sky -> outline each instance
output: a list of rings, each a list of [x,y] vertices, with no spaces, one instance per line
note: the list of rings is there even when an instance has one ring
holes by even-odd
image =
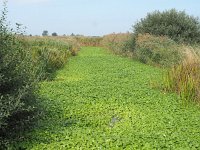
[[[193,16],[200,17],[200,0],[9,0],[7,5],[8,9],[8,20],[13,28],[15,27],[15,23],[19,23],[26,27],[26,33],[34,35],[42,35],[43,30],[47,30],[50,34],[54,32],[58,33],[60,35],[70,35],[71,33],[84,35],[89,36],[100,36],[111,33],[128,32],[132,32],[132,26],[142,18],[144,18],[148,12],[158,10],[162,11],[174,8],[178,10],[185,10],[188,14]],[[0,0],[0,8],[2,11],[2,4],[3,0]]]

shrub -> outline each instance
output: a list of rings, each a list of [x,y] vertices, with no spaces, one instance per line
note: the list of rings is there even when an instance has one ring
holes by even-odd
[[[136,55],[138,59],[144,63],[161,66],[165,67],[169,67],[174,65],[180,62],[182,58],[182,54],[180,50],[180,47],[172,40],[167,37],[163,36],[155,36],[148,34],[139,34],[136,39]]]
[[[136,40],[136,36],[134,34],[130,34],[130,35],[127,40],[125,40],[122,46],[122,50],[125,52],[130,52],[134,54],[135,54]]]
[[[39,72],[39,68],[36,66],[34,66],[33,60],[30,51],[23,49],[23,48],[19,40],[11,32],[8,28],[6,24],[6,18],[5,16],[6,12],[4,9],[0,22],[0,131],[10,123],[8,120],[12,117],[22,113],[23,112],[29,112],[35,109],[35,104],[35,94],[34,94],[37,82]]]
[[[174,9],[170,9],[172,10],[164,11],[165,12],[156,11],[152,13],[149,13],[146,17],[142,19],[135,25],[134,26],[134,33],[137,34],[143,34],[148,33],[153,35],[164,36],[162,35],[167,36],[174,40],[174,41],[178,42],[195,43],[195,42],[200,43],[200,24],[198,19],[192,16],[187,15],[184,11],[177,11]]]

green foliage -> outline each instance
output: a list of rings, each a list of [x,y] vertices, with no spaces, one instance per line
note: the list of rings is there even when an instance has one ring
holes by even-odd
[[[177,44],[172,40],[166,37],[162,36],[154,36],[149,34],[145,34],[143,35],[139,34],[136,39],[136,55],[138,59],[144,63],[162,66],[165,67],[169,67],[178,64],[182,60],[182,56],[183,54],[181,53],[179,45]]]
[[[170,9],[172,10],[164,11],[165,12],[156,11],[152,13],[149,13],[146,17],[142,19],[135,25],[134,26],[134,33],[137,34],[143,34],[147,33],[160,36],[167,36],[174,40],[174,41],[181,42],[192,43],[196,43],[194,42],[200,43],[200,24],[198,18],[196,18],[192,16],[187,15],[184,11],[177,11],[174,9]]]
[[[122,49],[123,52],[130,52],[134,54],[135,54],[136,42],[136,36],[133,34],[131,34],[129,38],[123,42]]]
[[[30,51],[22,47],[22,43],[18,39],[8,28],[6,21],[6,6],[0,20],[0,136],[2,136],[2,132],[10,125],[9,119],[14,118],[20,114],[27,113],[25,112],[30,112],[35,109],[35,94],[34,94],[37,82],[38,81],[39,67],[35,66]]]
[[[43,119],[38,121],[38,125],[31,132],[27,133],[23,136],[23,141],[19,139],[13,147],[17,149],[30,149],[34,150],[47,149],[81,149],[85,150],[92,149],[200,149],[200,112],[199,107],[183,107],[180,102],[176,94],[163,93],[156,89],[152,89],[149,84],[149,80],[162,81],[162,73],[161,69],[143,64],[135,61],[110,54],[101,48],[88,47],[82,49],[77,57],[72,57],[66,67],[59,71],[55,80],[41,83],[40,94],[44,99],[41,104],[47,109]]]
[[[31,37],[25,37],[20,34],[20,30],[15,33],[6,23],[6,5],[0,19],[0,149],[7,149],[12,142],[14,138],[19,137],[22,133],[22,131],[30,129],[31,122],[37,117],[36,113],[39,108],[39,99],[37,91],[38,84],[39,80],[47,78],[52,73],[64,66],[69,56],[76,54],[78,50],[78,46],[76,46],[75,42],[61,41],[58,39],[46,39]],[[20,26],[18,23],[18,30]]]

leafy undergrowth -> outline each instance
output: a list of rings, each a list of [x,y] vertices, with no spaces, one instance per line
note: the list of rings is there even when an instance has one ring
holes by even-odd
[[[79,56],[71,58],[66,67],[59,71],[55,80],[41,83],[41,89],[40,94],[45,100],[41,102],[46,111],[43,118],[38,121],[38,125],[30,132],[27,132],[22,139],[18,141],[13,145],[18,148],[38,150],[45,149],[51,150],[68,149],[140,149],[200,149],[200,109],[196,106],[188,106],[187,108],[182,105],[178,97],[174,94],[166,94],[161,92],[157,89],[152,89],[149,83],[151,79],[160,81],[162,72],[160,69],[145,65],[135,61],[110,54],[100,48],[85,47],[80,51]]]

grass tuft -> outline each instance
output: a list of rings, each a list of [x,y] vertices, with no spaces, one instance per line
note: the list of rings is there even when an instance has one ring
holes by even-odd
[[[170,69],[169,70],[163,80],[164,82],[165,90],[170,91],[174,91],[178,93],[185,104],[187,104],[191,102],[199,103],[200,101],[200,86],[199,88],[200,82],[200,63],[198,55],[193,51],[193,49],[186,47],[185,48],[185,54],[186,56],[184,61],[179,65],[177,65],[173,67]]]

